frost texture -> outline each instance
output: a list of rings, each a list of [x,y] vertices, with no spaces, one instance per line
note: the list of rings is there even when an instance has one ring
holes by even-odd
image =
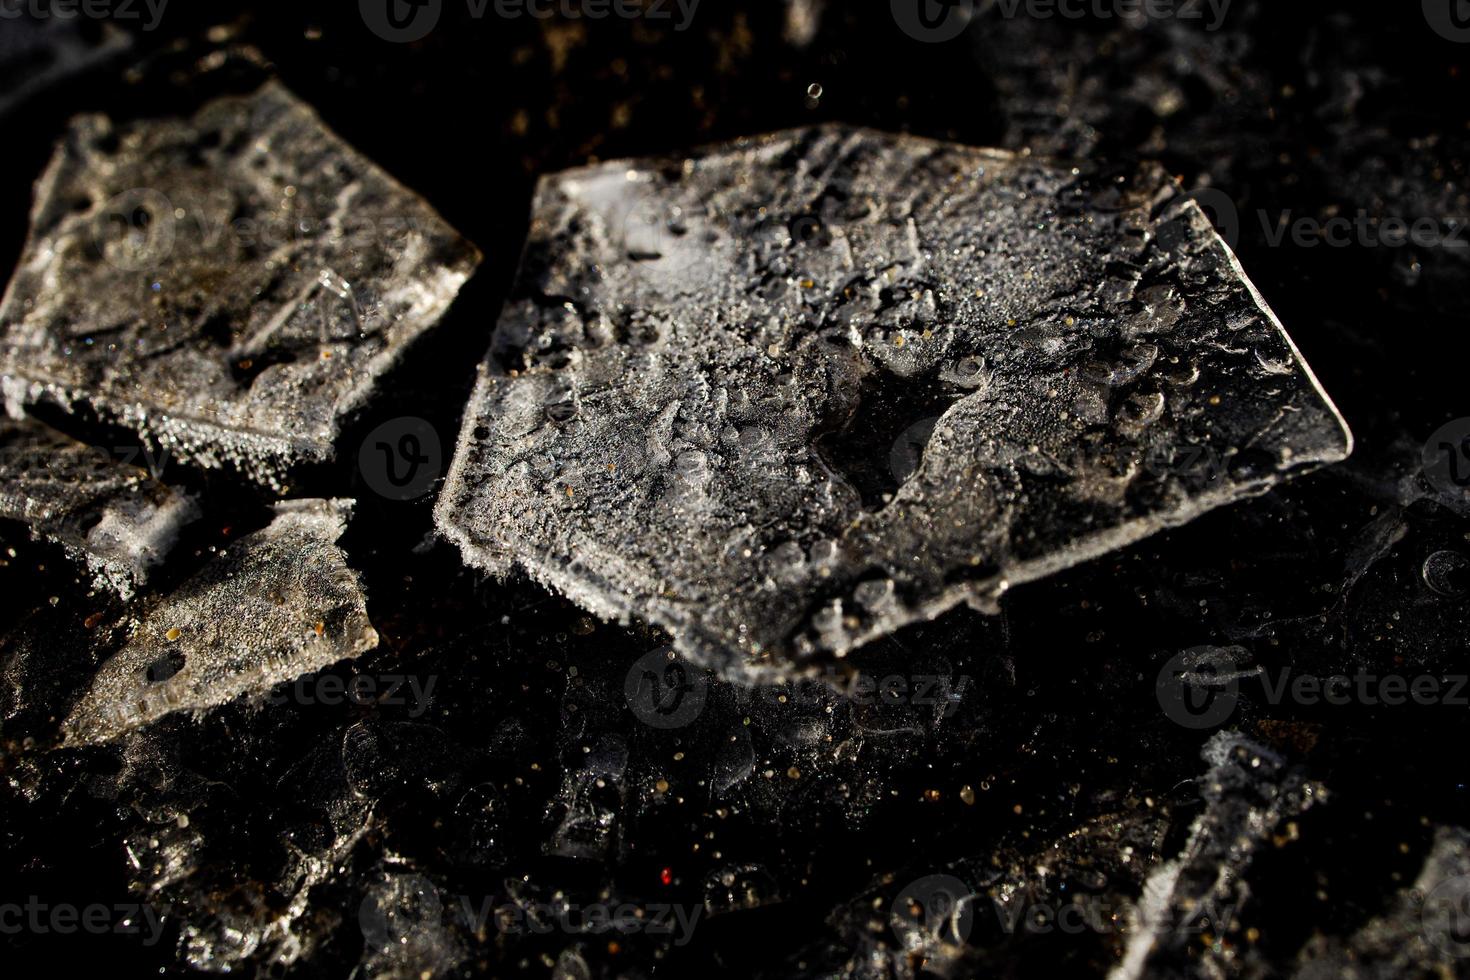
[[[153,479],[143,469],[114,461],[106,453],[73,440],[37,421],[0,419],[0,517],[25,522],[36,536],[55,542],[93,574],[96,584],[127,598],[147,581],[149,571],[160,564],[173,546],[182,527],[198,517],[199,510],[192,498]]]
[[[101,667],[89,690],[64,724],[67,744],[102,742],[178,711],[196,711],[221,705],[245,694],[264,693],[274,685],[374,649],[379,638],[367,618],[360,581],[337,545],[350,505],[341,501],[303,500],[278,504],[271,525],[234,543],[200,572],[144,614],[129,643]]]
[[[602,616],[641,616],[673,632],[679,649],[728,673],[767,674],[827,659],[962,602],[988,609],[1007,587],[1057,571],[1271,486],[1289,474],[1345,458],[1352,444],[1344,423],[1205,216],[1158,167],[1124,175],[1063,168],[1022,155],[826,126],[727,144],[687,160],[615,162],[554,175],[539,187],[528,249],[472,401],[436,518],[473,563],[501,573],[517,565]]]
[[[314,111],[273,81],[249,96],[220,98],[191,118],[119,124],[99,115],[76,118],[38,185],[30,238],[0,310],[6,395],[14,403],[43,401],[122,425],[202,466],[233,465],[255,479],[279,487],[292,466],[328,460],[343,418],[366,401],[376,382],[411,341],[437,323],[480,258],[430,207],[328,131]]]

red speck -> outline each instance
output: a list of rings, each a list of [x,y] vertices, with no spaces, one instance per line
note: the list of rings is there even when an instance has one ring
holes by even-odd
[[[673,880],[673,869],[670,867],[664,867],[660,873],[660,881],[666,886],[671,885]]]

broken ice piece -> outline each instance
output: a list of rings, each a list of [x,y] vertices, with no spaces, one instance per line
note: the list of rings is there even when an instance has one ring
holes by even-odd
[[[361,584],[337,544],[352,504],[346,501],[300,500],[277,504],[270,525],[235,542],[188,581],[145,613],[127,645],[102,665],[90,689],[64,723],[65,745],[99,743],[178,711],[200,711],[248,694],[259,694],[278,684],[374,649],[379,638],[367,618]]]
[[[501,573],[517,565],[604,617],[638,615],[670,630],[681,651],[723,670],[759,674],[816,662],[965,601],[986,609],[1005,588],[1089,559],[1349,453],[1349,432],[1293,345],[1199,209],[1159,167],[1124,176],[1092,174],[1019,155],[833,126],[786,132],[715,147],[687,160],[620,161],[557,174],[539,185],[527,251],[472,399],[436,519],[472,563]]]
[[[0,310],[5,391],[12,403],[44,402],[120,425],[190,461],[212,467],[229,464],[278,490],[292,466],[330,459],[343,418],[365,403],[377,382],[413,340],[440,320],[480,256],[421,199],[404,188],[328,130],[313,110],[273,81],[251,95],[221,98],[204,106],[194,117],[120,124],[98,115],[75,120],[38,185],[30,238]]]
[[[116,461],[103,450],[80,443],[37,421],[0,418],[0,517],[27,523],[34,535],[56,543],[91,572],[96,583],[128,599],[170,551],[182,527],[198,517],[198,507],[190,497],[160,482],[142,468]]]
[[[1189,839],[1179,856],[1156,867],[1145,882],[1124,955],[1110,973],[1111,980],[1135,980],[1147,976],[1188,975],[1177,963],[1199,953],[1201,924],[1208,924],[1210,934],[1228,948],[1244,946],[1230,935],[1241,931],[1238,913],[1251,892],[1245,875],[1257,853],[1268,845],[1280,826],[1299,816],[1326,795],[1321,784],[1309,780],[1274,753],[1234,732],[1219,732],[1206,743],[1202,755],[1211,767],[1200,783],[1207,808],[1191,824]]]

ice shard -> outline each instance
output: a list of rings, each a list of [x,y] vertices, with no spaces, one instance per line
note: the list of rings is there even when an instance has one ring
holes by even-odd
[[[30,237],[0,309],[5,390],[11,403],[43,403],[130,429],[151,443],[203,467],[229,465],[278,489],[294,466],[329,460],[342,420],[359,408],[409,344],[439,321],[480,257],[431,207],[334,135],[311,108],[273,81],[251,95],[220,97],[191,117],[123,123],[96,114],[75,119],[38,184]]]
[[[1006,588],[1092,558],[1349,454],[1352,437],[1292,342],[1201,211],[1159,167],[1123,172],[1066,166],[1016,154],[828,125],[719,145],[686,159],[618,161],[555,174],[538,187],[528,248],[468,410],[436,520],[472,563],[498,573],[519,567],[603,617],[642,617],[670,630],[680,651],[732,674],[761,675],[812,665],[963,602],[987,609]]]
[[[1271,846],[1275,835],[1326,795],[1323,786],[1304,777],[1282,757],[1236,733],[1221,732],[1210,739],[1202,754],[1211,767],[1200,786],[1207,806],[1191,826],[1189,840],[1179,856],[1156,867],[1145,882],[1126,950],[1109,975],[1111,980],[1135,980],[1147,976],[1190,975],[1189,959],[1217,944],[1243,945],[1232,934],[1245,932],[1237,920],[1251,893],[1245,875],[1257,853]],[[1208,932],[1199,930],[1202,923],[1208,923]]]
[[[113,458],[103,450],[80,443],[41,423],[0,417],[0,517],[26,523],[34,535],[59,545],[91,573],[95,583],[126,598],[147,581],[149,571],[164,559],[184,525],[198,517],[198,507],[191,497],[162,483],[144,465],[131,465]]]
[[[374,649],[378,636],[368,620],[360,581],[337,544],[351,505],[346,501],[298,500],[277,505],[270,525],[235,542],[180,587],[145,612],[128,643],[103,664],[87,692],[64,723],[65,744],[76,745],[102,742],[176,712],[205,710],[249,694],[262,694],[277,684]]]

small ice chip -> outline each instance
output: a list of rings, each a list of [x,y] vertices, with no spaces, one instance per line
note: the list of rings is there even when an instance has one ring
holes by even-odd
[[[163,562],[183,526],[197,518],[200,511],[191,497],[158,481],[167,456],[136,451],[131,466],[98,448],[82,444],[35,420],[0,418],[0,517],[26,523],[34,535],[59,545],[92,573],[96,584],[112,590],[125,599],[147,582],[149,571]]]
[[[198,712],[271,687],[373,649],[379,640],[367,617],[361,582],[337,544],[352,504],[346,501],[300,500],[278,504],[271,524],[237,541],[169,595],[149,605],[126,645],[103,664],[89,689],[64,723],[65,745],[100,743],[178,711]]]

